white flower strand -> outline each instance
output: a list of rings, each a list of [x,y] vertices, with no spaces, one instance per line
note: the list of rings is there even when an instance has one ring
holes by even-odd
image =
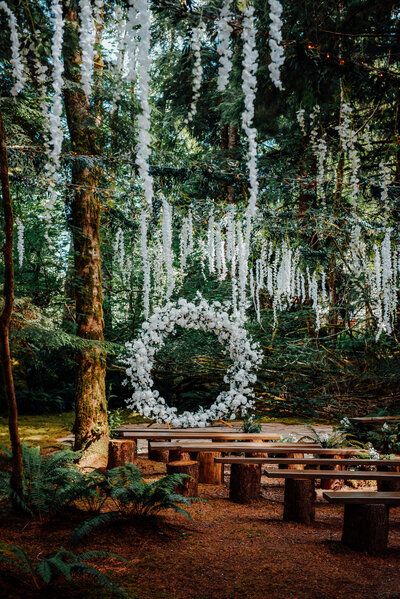
[[[18,263],[20,268],[21,268],[23,264],[24,258],[24,251],[25,247],[24,238],[24,234],[25,230],[23,222],[18,218],[16,219],[17,233],[17,241]]]
[[[48,179],[48,197],[46,201],[44,217],[46,222],[46,236],[48,239],[48,229],[51,219],[51,213],[55,203],[56,197],[55,184],[60,165],[60,158],[63,140],[62,115],[63,106],[62,101],[63,78],[64,66],[62,58],[62,50],[64,25],[61,0],[53,0],[51,7],[53,28],[52,47],[53,81],[52,81],[53,95],[48,114],[49,138],[48,144],[49,152],[47,162],[45,166],[45,172]]]
[[[24,86],[25,82],[24,66],[22,56],[18,32],[17,21],[15,15],[4,1],[0,1],[0,7],[6,14],[8,18],[8,24],[10,29],[11,51],[12,55],[11,62],[13,72],[14,84],[11,90],[11,94],[15,97],[21,92]]]
[[[127,343],[123,362],[126,366],[127,383],[133,386],[133,394],[127,401],[128,407],[136,410],[145,417],[177,427],[202,427],[218,419],[234,419],[238,412],[242,417],[254,404],[252,387],[256,381],[256,372],[262,362],[262,354],[257,344],[251,342],[239,319],[230,315],[219,302],[209,304],[201,297],[197,304],[181,299],[176,303],[168,303],[161,308],[156,308],[153,314],[142,326],[140,335],[135,341]],[[195,413],[185,411],[181,414],[177,414],[177,408],[168,406],[157,390],[153,390],[152,370],[156,353],[164,346],[166,337],[173,334],[177,325],[188,329],[214,332],[219,342],[225,346],[233,363],[223,380],[229,385],[229,389],[220,393],[212,406],[206,410],[201,408]]]
[[[247,220],[247,225],[246,240],[250,239],[251,221],[255,214],[258,191],[257,166],[257,151],[256,130],[253,126],[254,112],[254,107],[257,84],[256,74],[258,66],[258,52],[256,48],[256,33],[254,15],[254,7],[248,6],[244,12],[242,36],[243,41],[242,80],[242,89],[244,96],[244,110],[242,114],[242,127],[246,135],[248,144],[247,157],[247,167],[249,174],[249,198],[246,216]]]
[[[216,23],[218,34],[218,40],[217,51],[219,55],[219,63],[217,86],[218,91],[223,92],[226,88],[229,81],[229,77],[232,67],[232,50],[230,46],[230,41],[232,30],[229,20],[233,17],[230,10],[231,0],[223,0],[223,2],[219,18]]]
[[[162,233],[163,255],[163,261],[166,273],[167,284],[166,297],[167,302],[171,298],[175,285],[175,278],[173,266],[172,232],[172,207],[163,196],[162,201],[163,212],[162,223]]]
[[[301,108],[296,113],[297,121],[299,125],[302,132],[303,136],[306,135],[306,131],[305,114],[305,110]]]
[[[282,24],[281,16],[283,11],[281,2],[277,0],[268,0],[270,8],[270,16],[271,22],[269,30],[269,44],[271,52],[271,60],[268,66],[270,73],[270,77],[275,86],[282,91],[283,88],[280,76],[280,69],[284,62],[284,54],[282,46]]]
[[[125,47],[125,52],[127,59],[127,71],[126,80],[129,82],[134,82],[136,78],[137,57],[138,45],[137,32],[136,28],[137,22],[137,13],[135,4],[135,0],[129,0],[128,18],[126,24]]]
[[[145,202],[150,209],[152,205],[153,195],[153,180],[149,170],[150,148],[150,114],[149,91],[151,60],[150,43],[150,17],[149,0],[136,0],[138,31],[138,36],[140,40],[138,47],[137,65],[139,73],[139,78],[138,87],[141,111],[138,117],[138,139],[136,147],[136,163],[139,169],[139,174],[142,180]]]
[[[117,231],[116,237],[114,245],[114,253],[116,256],[118,265],[122,273],[124,271],[125,261],[125,251],[124,236],[124,232],[120,226]]]
[[[148,318],[150,310],[150,289],[151,285],[150,274],[150,263],[148,253],[147,230],[147,215],[145,210],[142,209],[140,217],[140,230],[141,252],[143,271],[143,307],[144,317]]]
[[[88,100],[89,100],[92,94],[94,66],[94,47],[96,35],[96,32],[91,3],[90,0],[79,0],[80,16],[79,40],[81,51],[81,80],[83,90]]]
[[[187,124],[190,123],[197,112],[197,102],[200,96],[200,90],[203,74],[203,69],[201,59],[201,42],[202,36],[205,30],[205,26],[203,22],[200,22],[199,26],[192,30],[191,47],[194,59],[192,75],[193,78],[192,83],[192,101],[186,118],[184,122]]]

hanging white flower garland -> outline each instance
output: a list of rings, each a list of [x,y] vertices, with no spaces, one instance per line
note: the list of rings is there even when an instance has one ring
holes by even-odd
[[[90,0],[79,0],[80,16],[79,39],[82,57],[81,58],[81,77],[82,87],[87,98],[89,100],[92,94],[94,66],[94,48],[96,32],[92,8]]]
[[[233,17],[230,10],[231,0],[223,0],[223,2],[219,18],[216,23],[218,34],[218,40],[217,51],[219,55],[219,63],[217,86],[218,91],[223,92],[228,84],[230,72],[232,68],[232,50],[230,46],[230,41],[232,30],[229,20]]]
[[[280,69],[284,62],[284,54],[282,46],[282,33],[281,29],[283,24],[281,19],[282,11],[282,4],[277,0],[268,0],[270,8],[270,16],[271,22],[269,32],[269,44],[271,52],[271,60],[268,66],[270,73],[271,80],[278,89],[282,90],[283,88],[280,76]]]
[[[256,33],[254,15],[254,7],[248,6],[245,10],[243,19],[242,40],[243,38],[242,83],[242,89],[244,96],[244,110],[242,116],[242,127],[246,135],[248,144],[247,157],[247,167],[249,175],[249,198],[247,212],[247,227],[248,231],[245,237],[250,238],[250,223],[256,211],[256,204],[258,192],[257,165],[257,143],[256,139],[257,131],[253,126],[254,112],[254,107],[257,84],[256,74],[258,66],[258,52],[256,48]]]
[[[24,259],[24,251],[25,247],[24,238],[25,228],[23,223],[19,218],[16,219],[17,233],[17,243],[18,263],[20,268],[22,267]]]
[[[150,265],[148,250],[147,232],[148,228],[147,223],[147,214],[145,210],[142,210],[140,217],[140,235],[141,253],[143,272],[143,307],[144,317],[147,318],[150,311],[150,294],[151,288]]]
[[[137,66],[139,73],[138,89],[141,111],[138,116],[138,138],[136,148],[136,162],[142,182],[144,194],[145,202],[150,209],[152,205],[153,195],[153,180],[149,170],[150,148],[150,114],[149,91],[151,60],[150,43],[150,15],[149,0],[137,0],[136,5],[137,14],[136,19],[139,26],[137,34],[140,39],[138,47]]]
[[[191,122],[197,111],[197,102],[200,96],[200,89],[202,81],[203,69],[201,59],[201,41],[205,30],[205,26],[203,22],[200,22],[199,26],[192,30],[191,44],[191,48],[194,58],[192,74],[193,79],[192,82],[192,100],[185,122],[187,124]]]
[[[228,314],[219,302],[209,304],[202,298],[197,304],[181,299],[176,303],[167,303],[164,307],[156,309],[148,321],[143,323],[139,338],[126,344],[126,353],[123,361],[126,366],[127,382],[133,386],[134,392],[127,402],[129,407],[136,410],[142,415],[161,423],[167,423],[177,427],[197,427],[206,426],[209,422],[222,418],[234,419],[236,414],[243,416],[253,405],[253,394],[252,387],[256,380],[256,371],[262,362],[262,355],[257,344],[251,342],[238,320]],[[223,380],[229,384],[229,390],[221,392],[212,406],[207,409],[200,408],[196,413],[185,411],[181,414],[177,414],[177,408],[168,406],[157,390],[153,390],[152,371],[156,354],[163,346],[167,336],[173,334],[177,325],[185,328],[215,333],[219,342],[225,346],[233,363]]]
[[[13,72],[14,84],[11,90],[11,94],[15,97],[21,92],[24,86],[25,82],[24,66],[21,51],[16,18],[12,11],[4,1],[0,1],[0,7],[6,14],[8,18],[8,24],[10,29],[11,49],[12,54],[11,63]]]
[[[48,179],[48,196],[46,203],[44,216],[46,223],[46,236],[48,239],[48,228],[51,221],[51,215],[56,199],[56,194],[55,190],[56,178],[60,165],[60,158],[63,140],[62,115],[63,104],[62,99],[63,78],[64,66],[62,58],[62,49],[64,25],[61,0],[53,0],[51,7],[53,27],[52,48],[53,79],[52,81],[53,95],[48,114],[49,137],[48,144],[49,151],[48,158],[45,168],[45,172]]]

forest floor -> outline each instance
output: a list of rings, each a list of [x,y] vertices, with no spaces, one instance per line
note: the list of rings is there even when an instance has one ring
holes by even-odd
[[[74,551],[82,551],[95,549],[119,554],[129,560],[126,564],[111,559],[100,568],[128,592],[129,597],[137,599],[272,599],[300,598],[311,599],[394,599],[400,598],[400,508],[391,510],[389,549],[385,556],[373,557],[357,553],[340,546],[342,518],[341,509],[323,502],[319,490],[315,524],[307,526],[282,522],[283,485],[281,480],[263,479],[263,498],[251,505],[238,505],[229,501],[227,487],[200,485],[200,495],[207,501],[191,506],[192,521],[171,513],[154,520],[109,527],[97,531]],[[21,545],[33,556],[43,556],[62,547],[71,548],[71,531],[82,519],[82,514],[74,512],[65,519],[45,524],[31,523],[21,519],[0,518],[0,540]],[[45,593],[37,594],[22,580],[0,575],[0,596],[5,599],[58,598],[85,599],[110,597],[105,590],[97,590],[92,582],[84,579],[69,589],[56,587]],[[139,458],[138,464],[147,479],[165,473],[165,465]]]

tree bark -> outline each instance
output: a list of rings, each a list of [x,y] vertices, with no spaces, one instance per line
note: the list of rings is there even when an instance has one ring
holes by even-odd
[[[22,446],[19,434],[18,419],[18,410],[14,384],[9,336],[14,300],[15,287],[14,278],[13,251],[13,209],[9,183],[8,161],[5,130],[2,116],[0,113],[0,172],[4,221],[5,240],[3,248],[4,260],[4,286],[3,290],[4,304],[0,319],[0,346],[1,360],[4,377],[4,385],[8,411],[8,424],[12,455],[11,487],[16,494],[21,496],[23,487],[23,469]]]
[[[186,497],[198,497],[198,491],[199,467],[197,461],[185,460],[181,460],[177,461],[174,461],[167,464],[167,474],[185,474],[189,476],[183,483],[176,488],[176,492]]]
[[[101,177],[101,171],[96,162],[100,144],[98,122],[81,88],[79,67],[81,60],[78,37],[78,15],[75,7],[66,9],[65,41],[63,49],[65,73],[69,83],[64,90],[65,108],[73,153],[88,156],[72,162],[72,225],[74,246],[75,286],[77,335],[89,344],[83,348],[77,354],[75,398],[75,450],[83,450],[81,465],[85,467],[107,467],[109,435],[105,386],[106,364],[106,355],[103,344],[104,338],[104,326],[102,302],[101,251],[100,238],[100,219],[101,205],[96,191]]]
[[[357,551],[361,551],[376,554],[384,552],[387,548],[389,527],[389,510],[388,506],[381,504],[345,504],[344,509],[344,515],[342,539],[343,544]]]
[[[313,522],[315,518],[315,484],[313,479],[289,478],[285,480],[284,503],[284,507],[283,520],[308,524]]]
[[[231,464],[229,499],[235,502],[245,504],[251,502],[260,498],[261,488],[261,465],[255,464]]]

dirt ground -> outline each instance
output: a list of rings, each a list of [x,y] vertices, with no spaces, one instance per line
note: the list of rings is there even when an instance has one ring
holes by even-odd
[[[263,498],[251,505],[237,505],[228,500],[226,487],[200,485],[200,495],[207,500],[191,507],[192,521],[170,513],[155,521],[109,527],[98,531],[75,551],[95,549],[117,553],[128,559],[128,564],[111,560],[100,568],[128,591],[130,597],[140,599],[256,599],[262,598],[365,599],[400,599],[400,509],[391,509],[389,551],[383,557],[372,557],[350,551],[340,545],[342,510],[318,500],[315,524],[308,526],[282,522],[283,485],[280,480],[264,479]],[[70,547],[70,533],[83,517],[73,512],[70,518],[42,525],[19,519],[0,518],[0,541],[18,544],[27,549],[32,556],[40,556],[62,547]],[[6,599],[28,599],[35,597],[107,598],[107,592],[95,589],[92,582],[82,580],[70,590],[65,587],[38,594],[22,581],[0,574],[0,597]],[[149,477],[164,471],[164,465],[140,459],[139,464]]]

